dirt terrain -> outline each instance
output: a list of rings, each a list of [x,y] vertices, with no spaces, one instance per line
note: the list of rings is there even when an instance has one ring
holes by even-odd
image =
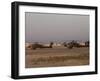
[[[52,48],[41,48],[41,49],[39,48],[35,50],[27,49],[26,48],[25,59],[25,67],[28,68],[43,67],[56,67],[61,66],[59,67],[64,66],[76,66],[85,65],[89,65],[89,48],[87,47],[77,48],[69,49],[65,47],[54,47]]]

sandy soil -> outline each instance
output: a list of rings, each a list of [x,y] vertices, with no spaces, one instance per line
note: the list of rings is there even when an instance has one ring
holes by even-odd
[[[55,47],[53,48],[48,48],[38,49],[34,50],[26,49],[25,62],[25,67],[28,68],[43,67],[56,67],[61,66],[59,67],[64,66],[76,66],[85,65],[89,65],[89,49],[88,47],[78,48],[69,49],[65,47]]]

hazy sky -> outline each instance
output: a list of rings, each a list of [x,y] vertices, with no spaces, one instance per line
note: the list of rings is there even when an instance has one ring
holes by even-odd
[[[59,41],[74,40],[81,40],[86,41],[84,40],[89,40],[89,16],[87,15],[79,15],[71,14],[73,15],[69,14],[52,14],[48,13],[50,14],[44,13],[36,13],[26,12],[25,15],[25,38],[26,42],[42,42],[55,41]]]

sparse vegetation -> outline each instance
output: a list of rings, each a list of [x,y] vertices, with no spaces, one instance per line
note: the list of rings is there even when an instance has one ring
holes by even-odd
[[[42,49],[33,50],[29,49],[31,50],[27,49],[26,52],[26,58],[25,62],[26,60],[25,64],[26,63],[25,67],[27,68],[42,67],[49,67],[64,66],[73,66],[88,65],[89,63],[89,49],[88,47],[80,48],[74,48],[70,50],[69,49],[64,47],[64,46],[60,47],[54,47],[51,49],[52,48]]]
[[[80,56],[51,56],[45,57],[41,57],[34,59],[32,59],[34,65],[35,64],[46,63],[50,63],[63,62],[70,59],[71,61],[71,59],[74,60],[72,59],[84,60],[88,59],[88,55],[87,57],[83,55],[78,55]]]

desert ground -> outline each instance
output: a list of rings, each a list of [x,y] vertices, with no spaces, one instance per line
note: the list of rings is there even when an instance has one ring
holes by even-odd
[[[35,50],[30,49],[26,49],[25,56],[25,68],[45,67],[56,67],[61,66],[59,67],[64,66],[76,66],[89,65],[89,47],[85,47],[79,48],[74,47],[73,49],[68,49],[67,47],[63,47],[63,46],[61,47],[45,48],[41,48],[41,49],[39,48]]]

